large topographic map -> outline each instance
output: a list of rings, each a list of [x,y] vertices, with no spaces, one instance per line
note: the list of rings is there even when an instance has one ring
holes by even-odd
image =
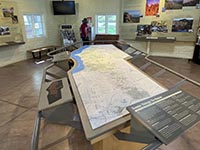
[[[124,59],[130,55],[123,52],[115,47],[111,45],[92,45],[78,50],[71,53],[71,57],[77,61],[77,66],[72,72],[73,77],[77,86],[79,92],[91,125],[92,129],[95,129],[128,114],[126,107],[137,102],[147,98],[151,97],[160,93],[166,91],[166,89],[162,87],[153,80],[146,75],[137,68]]]

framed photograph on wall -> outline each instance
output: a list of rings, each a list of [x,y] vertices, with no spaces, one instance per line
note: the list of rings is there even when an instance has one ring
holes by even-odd
[[[195,44],[200,45],[200,36],[199,34],[197,41],[197,43]]]
[[[194,31],[192,29],[193,22],[193,18],[174,18],[172,24],[172,32],[190,32]]]
[[[10,35],[10,28],[7,26],[0,26],[0,36],[9,35]]]
[[[159,6],[160,0],[146,0],[146,3],[145,16],[156,16],[156,14],[157,14],[159,10]]]
[[[183,6],[187,7],[188,6],[196,6],[197,3],[198,5],[199,1],[200,0],[183,0]]]
[[[159,20],[161,21],[152,21],[151,24],[152,32],[160,32],[167,33],[168,31],[167,26],[167,22],[163,20]]]
[[[183,5],[183,0],[165,0],[165,6],[166,10],[175,9],[182,9]]]
[[[152,32],[151,25],[145,24],[139,24],[141,25],[137,25],[137,36],[148,36],[152,34]]]
[[[140,18],[141,14],[140,15],[140,10],[126,10],[125,12],[124,10],[123,19],[123,23],[139,23],[140,22]]]

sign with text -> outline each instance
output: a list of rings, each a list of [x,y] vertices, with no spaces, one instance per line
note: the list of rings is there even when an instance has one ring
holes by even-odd
[[[139,120],[152,134],[165,144],[168,144],[189,128],[195,124],[199,121],[200,121],[200,100],[199,100],[191,95],[181,90],[174,89],[145,100],[136,104],[132,105],[127,108],[135,118]]]

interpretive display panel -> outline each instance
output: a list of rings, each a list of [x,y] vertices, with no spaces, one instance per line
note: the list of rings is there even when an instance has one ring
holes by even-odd
[[[0,45],[5,45],[7,43],[8,46],[10,44],[6,42],[14,42],[18,43],[23,42],[23,38],[21,29],[20,24],[18,18],[18,10],[16,2],[6,1],[1,1],[0,4]]]
[[[191,42],[195,42],[196,38],[195,33],[197,32],[198,26],[199,15],[200,15],[198,7],[196,6],[199,1],[197,0],[166,0],[162,1],[156,0],[143,0],[145,1],[137,0],[132,1],[128,0],[123,0],[121,7],[122,7],[122,16],[123,16],[120,28],[120,38],[126,40],[134,40],[138,36],[145,36],[147,35],[138,34],[137,26],[141,24],[141,25],[150,24],[152,25],[152,32],[151,36],[158,37],[175,37],[177,41],[185,42],[186,41]],[[140,10],[140,18],[138,23],[131,21],[124,21],[126,17],[129,18],[131,17],[127,15],[128,10]],[[142,42],[143,47],[144,46]],[[156,45],[158,44],[153,44]]]
[[[83,104],[87,114],[92,129],[95,129],[128,114],[126,107],[130,105],[145,99],[157,95],[167,90],[161,86],[142,72],[137,68],[128,62],[125,58],[130,57],[130,56],[112,45],[92,45],[90,46],[86,46],[82,48],[71,53],[71,57],[75,60],[77,65],[72,71],[72,75],[80,95]]]
[[[135,118],[139,120],[141,123],[143,125],[152,132],[152,134],[165,144],[168,144],[185,131],[199,121],[200,121],[200,100],[199,100],[191,95],[181,90],[175,89],[177,90],[171,90],[163,93],[151,98],[132,105],[127,108]]]

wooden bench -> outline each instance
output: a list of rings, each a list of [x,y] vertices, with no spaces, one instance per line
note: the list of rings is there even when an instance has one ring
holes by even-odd
[[[49,52],[53,50],[55,50],[61,46],[52,45],[50,46],[46,46],[33,49],[27,50],[27,52],[31,52],[34,59],[41,59],[41,55],[42,57],[41,53],[44,52],[48,53]],[[38,53],[38,56],[34,55],[37,53]]]
[[[112,35],[114,34],[96,34],[94,41],[94,44],[115,44],[119,39],[119,35],[117,34]]]

